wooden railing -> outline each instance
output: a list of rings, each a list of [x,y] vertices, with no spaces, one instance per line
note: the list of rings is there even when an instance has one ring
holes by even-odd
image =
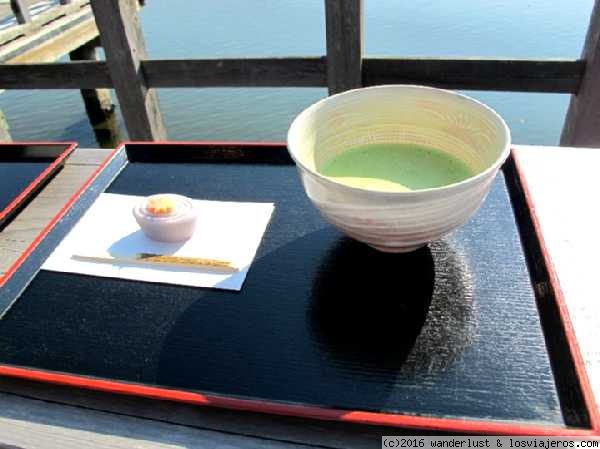
[[[8,42],[18,37],[30,35],[36,32],[45,25],[56,20],[61,17],[80,10],[89,3],[89,0],[60,0],[60,7],[52,8],[40,14],[33,19],[30,14],[24,0],[11,0],[11,8],[17,21],[20,26],[13,27],[3,30],[0,34],[1,38],[0,43]]]
[[[17,23],[22,24],[26,23],[31,22],[31,17],[27,6],[24,0],[10,0],[10,5],[17,22]]]
[[[0,89],[80,89],[111,88],[115,89],[130,137],[136,140],[165,140],[167,135],[154,88],[195,87],[328,87],[330,94],[363,86],[394,83],[413,83],[455,89],[566,93],[573,94],[561,138],[561,144],[577,146],[600,146],[600,0],[596,0],[581,58],[572,60],[443,59],[435,58],[363,58],[363,0],[325,0],[327,56],[288,58],[153,60],[147,57],[137,11],[136,0],[90,0],[106,56],[106,61],[78,61],[66,63],[0,65]]]

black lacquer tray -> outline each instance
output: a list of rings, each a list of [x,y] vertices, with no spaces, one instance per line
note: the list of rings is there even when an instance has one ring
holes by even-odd
[[[295,168],[282,144],[200,143],[130,143],[117,150],[71,202],[65,215],[59,216],[8,280],[0,293],[0,374],[114,392],[253,411],[403,427],[501,434],[590,434],[595,431],[581,362],[569,344],[574,335],[566,330],[553,288],[539,288],[549,281],[539,243],[511,160],[498,176],[484,205],[468,223],[449,237],[409,254],[383,254],[348,238],[324,221],[304,194]],[[102,191],[138,195],[169,192],[210,200],[275,202],[275,211],[241,292],[145,283],[39,270],[40,265]]]
[[[30,199],[32,199],[52,176],[61,169],[66,158],[76,147],[76,143],[61,142],[53,143],[39,142],[17,143],[0,143],[0,230],[6,225]]]

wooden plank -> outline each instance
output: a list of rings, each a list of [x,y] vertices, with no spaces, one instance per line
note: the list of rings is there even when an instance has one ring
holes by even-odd
[[[12,264],[23,250],[32,242],[35,237],[56,214],[62,206],[76,191],[91,174],[97,165],[108,156],[111,150],[105,149],[87,149],[83,150],[78,148],[67,160],[64,168],[56,176],[31,202],[0,234],[0,273],[4,273],[8,267]]]
[[[23,24],[31,22],[31,17],[27,3],[23,0],[10,0],[10,5],[18,24]]]
[[[363,0],[326,0],[325,5],[326,18],[327,62],[327,76],[329,93],[333,94],[361,86],[363,40]]]
[[[112,83],[107,65],[102,61],[78,61],[67,63],[50,63],[36,64],[0,65],[0,89],[69,89],[92,88],[112,88]]]
[[[107,63],[129,135],[132,140],[166,140],[167,136],[156,92],[149,88],[141,68],[141,60],[146,59],[145,46],[139,22],[137,0],[92,0],[92,6],[106,56]]]
[[[87,18],[83,18],[76,23],[70,23],[60,27],[62,31],[57,31],[52,38],[45,39],[40,43],[21,53],[16,57],[7,62],[9,63],[44,62],[53,62],[72,51],[78,48],[98,36],[98,31],[94,21],[93,16],[90,12]]]
[[[300,445],[289,442],[216,431],[149,420],[48,403],[6,394],[0,394],[0,439],[2,443],[25,448],[62,449],[99,448],[128,449],[134,447],[139,449],[200,448],[230,449],[235,448],[258,449],[281,449],[312,448],[316,446]]]
[[[240,86],[287,87],[294,86],[301,87],[326,86],[324,58],[308,58],[225,59],[207,60],[148,60],[141,63],[148,87],[211,87]],[[22,64],[0,65],[0,88],[9,89],[51,89],[112,87],[112,83],[106,62],[88,62],[78,61],[69,63],[41,64]]]
[[[27,247],[35,237],[58,212],[60,208],[75,192],[74,186],[83,184],[93,171],[92,166],[81,167],[65,166],[53,181],[40,192],[28,207],[19,213],[19,217],[7,225],[0,234],[0,273],[4,273]]]
[[[62,56],[81,44],[81,34],[89,33],[86,37],[91,39],[98,34],[91,8],[88,6],[74,13],[58,18],[54,21],[38,29],[35,33],[10,42],[0,46],[0,61],[14,63],[34,61],[39,62],[53,61],[45,55],[51,49],[55,55]],[[64,50],[60,45],[65,46]]]
[[[427,84],[448,88],[512,91],[555,92],[568,93],[577,91],[584,68],[583,60],[480,60],[474,59],[452,60],[419,58],[409,59],[381,59],[367,58],[363,60],[364,85],[399,83]],[[305,58],[224,59],[206,60],[148,60],[140,62],[148,87],[248,87],[252,86],[273,87],[302,87],[326,85],[325,62],[322,57]],[[77,62],[49,64],[0,66],[0,88],[11,89],[35,89],[111,87],[112,83],[105,62]]]
[[[80,156],[72,155],[67,161],[66,165],[56,176],[31,202],[15,219],[4,228],[0,234],[0,273],[4,273],[32,241],[35,237],[58,212],[62,206],[76,191],[91,174],[100,161],[109,154],[109,150],[95,150]],[[75,153],[82,152],[78,148]]]
[[[91,166],[95,167],[104,161],[113,150],[112,149],[96,148],[77,148],[70,156],[66,161],[66,165],[73,166],[73,165],[80,166]]]
[[[142,63],[143,70],[149,85],[153,87],[285,87],[293,86],[298,87],[326,86],[325,59],[320,56],[310,58],[258,58],[236,59],[176,60],[149,60]]]
[[[28,398],[37,398],[52,404],[71,405],[85,409],[98,410],[125,416],[133,416],[153,421],[165,422],[231,434],[263,439],[280,441],[335,449],[366,448],[380,447],[382,435],[414,435],[431,434],[431,432],[408,429],[392,428],[315,420],[256,413],[243,412],[128,396],[111,394],[8,378],[0,378],[0,391]],[[0,407],[4,405],[0,394]]]
[[[579,60],[520,60],[498,59],[473,59],[406,58],[402,59],[388,58],[368,58],[363,60],[363,82],[365,86],[396,83],[429,85],[442,88],[457,89],[538,92],[577,92],[584,69],[584,63]]]
[[[600,147],[600,0],[596,0],[593,8],[581,58],[585,61],[585,70],[582,77],[580,88],[570,100],[560,140],[560,144],[564,146],[595,147]]]

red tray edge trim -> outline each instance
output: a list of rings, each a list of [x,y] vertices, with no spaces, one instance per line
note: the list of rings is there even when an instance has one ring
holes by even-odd
[[[119,144],[117,148],[125,147],[127,145],[147,145],[151,146],[170,145],[197,146],[208,146],[231,145],[248,146],[285,147],[288,145],[283,141],[228,141],[220,140],[210,141],[206,141],[151,141],[153,142],[145,141],[124,141]]]
[[[557,273],[551,257],[548,251],[547,245],[543,235],[540,222],[536,212],[536,208],[519,158],[519,151],[513,149],[512,155],[519,181],[522,187],[527,207],[530,212],[535,232],[539,241],[549,278],[554,294],[564,328],[570,350],[574,360],[575,368],[580,386],[589,415],[591,427],[600,435],[600,410],[596,401],[587,372],[584,359],[579,346],[572,321],[565,300],[564,293],[561,288]]]
[[[125,395],[172,401],[204,406],[210,406],[235,410],[362,424],[400,427],[435,431],[464,432],[497,435],[525,435],[579,437],[593,437],[599,435],[597,410],[592,409],[594,400],[573,330],[553,266],[549,263],[548,268],[556,295],[570,350],[573,354],[586,405],[590,414],[592,430],[575,428],[468,419],[430,417],[385,413],[341,410],[293,404],[287,404],[265,401],[206,395],[199,393],[100,379],[77,375],[64,374],[0,364],[0,375],[41,382]],[[280,146],[285,144],[274,142],[233,142],[203,141],[201,142],[123,142],[101,163],[87,180],[21,255],[0,280],[0,286],[9,278],[108,164],[128,144],[141,144],[158,145],[162,144],[209,145],[227,144]],[[540,233],[539,224],[532,209],[536,234],[540,240],[545,259],[547,257],[546,246]],[[523,186],[528,208],[531,203],[525,183]],[[515,161],[520,180],[523,181],[517,161]]]
[[[6,282],[16,271],[39,244],[48,234],[59,220],[61,219],[80,196],[92,183],[101,172],[105,168],[121,149],[120,147],[110,153],[93,172],[85,182],[69,199],[52,219],[11,265],[4,274],[0,276],[0,287],[2,287]],[[65,159],[70,153],[63,155]],[[75,149],[76,145],[75,143],[71,152]]]
[[[204,406],[209,406],[235,410],[335,421],[341,421],[350,423],[401,427],[437,431],[460,431],[485,434],[502,435],[521,435],[589,437],[596,435],[592,430],[556,427],[549,426],[449,418],[437,418],[385,413],[339,410],[310,406],[270,402],[266,401],[213,396],[179,390],[161,388],[116,381],[112,381],[74,375],[63,374],[4,365],[0,365],[0,375],[27,379],[35,381],[145,398],[165,400]]]
[[[38,187],[41,182],[62,164],[65,160],[77,147],[77,142],[10,142],[5,145],[44,145],[67,146],[67,148],[45,169],[20,193],[0,212],[0,220],[10,213],[16,207],[34,190]]]

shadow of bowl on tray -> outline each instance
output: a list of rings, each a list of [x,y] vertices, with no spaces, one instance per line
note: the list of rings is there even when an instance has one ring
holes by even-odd
[[[469,341],[473,333],[472,295],[467,268],[447,241],[439,241],[410,253],[395,254],[380,252],[346,237],[333,249],[324,263],[313,288],[308,322],[317,342],[332,364],[344,370],[348,365],[361,366],[367,371],[413,377],[419,374],[431,375],[447,368]]]
[[[456,268],[462,263],[447,243],[440,243],[407,255],[380,253],[361,243],[348,239],[332,227],[326,226],[269,249],[269,241],[263,242],[263,251],[254,262],[241,292],[205,289],[184,289],[186,306],[165,321],[155,381],[161,385],[236,396],[325,405],[351,409],[380,410],[390,407],[391,395],[398,400],[405,388],[412,390],[423,380],[409,373],[412,368],[426,373],[433,366],[438,374],[462,350],[471,305],[468,300],[469,285],[464,284],[466,268]],[[450,300],[443,295],[449,292],[455,296]]]
[[[309,323],[321,348],[334,365],[344,366],[350,364],[372,370],[397,371],[404,362],[423,326],[431,303],[435,277],[434,261],[429,248],[425,247],[411,253],[397,254],[379,252],[364,244],[344,237],[331,252],[322,266],[312,291]]]

